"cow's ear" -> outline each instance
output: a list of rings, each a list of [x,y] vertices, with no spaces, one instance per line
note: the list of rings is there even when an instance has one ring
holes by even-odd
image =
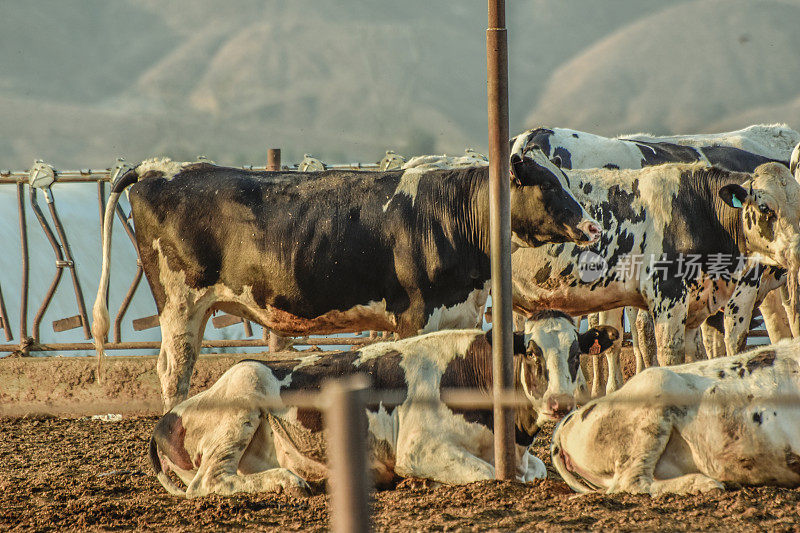
[[[513,350],[514,354],[525,354],[526,352],[525,344],[524,333],[519,333],[515,332],[513,335]],[[485,338],[489,345],[492,345],[492,331],[490,328],[485,334]]]
[[[742,207],[748,196],[747,192],[744,188],[737,184],[728,184],[721,188],[718,193],[723,202],[730,207],[738,209]]]
[[[512,182],[518,186],[522,186],[522,179],[524,175],[524,165],[522,157],[518,154],[514,153],[511,157],[510,164],[510,168],[511,178]]]
[[[514,332],[513,335],[513,350],[515,355],[519,354],[522,355],[526,354],[526,348],[525,337],[524,333],[520,332]]]
[[[578,340],[581,352],[587,354],[597,355],[603,352],[612,346],[614,342],[619,338],[619,331],[615,328],[611,326],[600,326],[590,329],[582,334],[578,334]]]

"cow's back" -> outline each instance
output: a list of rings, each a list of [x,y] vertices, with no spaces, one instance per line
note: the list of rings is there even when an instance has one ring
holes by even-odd
[[[168,179],[143,179],[131,188],[131,203],[143,265],[160,310],[166,295],[160,279],[165,269],[185,278],[188,289],[201,290],[220,283],[237,295],[249,290],[257,307],[273,305],[294,315],[309,318],[333,309],[348,309],[358,304],[381,299],[374,290],[377,285],[392,286],[392,273],[383,268],[374,268],[374,264],[391,264],[392,252],[385,225],[379,221],[379,200],[390,194],[399,178],[399,173],[388,173],[384,176],[325,173],[324,177],[313,174],[256,173],[197,164]]]

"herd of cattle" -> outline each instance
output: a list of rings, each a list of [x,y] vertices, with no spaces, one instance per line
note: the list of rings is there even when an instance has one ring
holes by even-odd
[[[282,393],[318,390],[325,378],[367,373],[375,390],[401,392],[397,402],[367,406],[370,461],[377,483],[385,486],[404,476],[463,484],[494,477],[492,411],[447,405],[441,393],[450,388],[491,389],[491,332],[480,331],[490,282],[488,166],[473,159],[427,157],[411,160],[399,171],[260,172],[155,159],[145,161],[113,182],[104,222],[102,275],[93,312],[92,331],[100,358],[110,323],[106,302],[114,205],[128,186],[139,255],[158,310],[163,340],[157,366],[166,411],[150,439],[150,457],[162,484],[170,493],[191,497],[214,493],[281,491],[303,493],[327,476],[324,430],[319,411],[281,404]],[[544,464],[527,451],[544,421],[559,420],[550,444],[553,463],[566,482],[577,491],[684,493],[722,488],[722,483],[800,485],[800,339],[800,279],[800,134],[784,125],[756,126],[724,134],[663,137],[636,135],[611,139],[573,130],[537,128],[511,139],[511,205],[513,306],[522,327],[514,340],[516,389],[530,402],[515,412],[518,476],[522,482],[546,476]],[[216,310],[239,315],[286,336],[378,330],[395,332],[399,340],[377,343],[355,352],[314,354],[292,360],[239,362],[211,388],[188,399],[189,383],[207,321]],[[619,365],[623,308],[629,315],[639,373],[623,386]],[[608,354],[607,394],[601,397],[597,372],[590,395],[580,364],[580,353]],[[773,345],[742,354],[755,306],[760,306]],[[573,317],[599,312],[598,325],[580,334]],[[181,488],[167,475],[172,470],[187,487]]]

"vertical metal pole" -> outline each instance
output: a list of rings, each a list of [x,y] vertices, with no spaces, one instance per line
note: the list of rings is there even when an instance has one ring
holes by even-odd
[[[105,195],[105,182],[101,179],[97,181],[99,212],[100,243],[102,248],[103,236],[103,225],[104,219],[106,198]],[[109,304],[110,282],[107,287],[105,298],[107,309]]]
[[[325,413],[325,425],[328,439],[327,452],[329,464],[329,484],[331,495],[330,504],[331,530],[336,533],[366,532],[370,530],[368,498],[369,494],[367,464],[367,425],[364,396],[366,381],[357,376],[353,378],[333,381],[326,385],[324,395],[327,402]]]
[[[513,349],[511,293],[511,241],[508,100],[507,32],[505,26],[505,0],[488,0],[487,57],[487,80],[490,198],[490,242],[491,252],[493,333],[493,369],[495,466],[497,479],[514,479],[516,472],[513,427],[513,410],[502,406],[498,401],[503,390],[513,391]]]
[[[4,300],[2,294],[2,290],[0,290],[0,325],[4,331],[6,341],[11,341],[13,338]]]
[[[281,148],[271,148],[267,150],[267,156],[266,171],[279,171],[281,168]],[[275,352],[279,351],[285,347],[286,343],[283,338],[271,331],[268,333],[268,347],[270,352]]]
[[[266,171],[279,171],[281,168],[281,148],[270,148],[267,152],[267,158]]]
[[[27,314],[29,287],[29,260],[26,215],[26,211],[24,199],[24,182],[17,182],[17,188],[18,210],[19,215],[20,235],[22,263],[21,295],[20,312],[20,342],[21,350],[27,355],[27,342],[28,337],[27,328]]]

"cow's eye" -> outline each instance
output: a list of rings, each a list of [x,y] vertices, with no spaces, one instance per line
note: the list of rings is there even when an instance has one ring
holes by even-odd
[[[775,213],[766,205],[761,204],[760,206],[759,204],[759,211],[763,214],[767,216],[771,216]]]

